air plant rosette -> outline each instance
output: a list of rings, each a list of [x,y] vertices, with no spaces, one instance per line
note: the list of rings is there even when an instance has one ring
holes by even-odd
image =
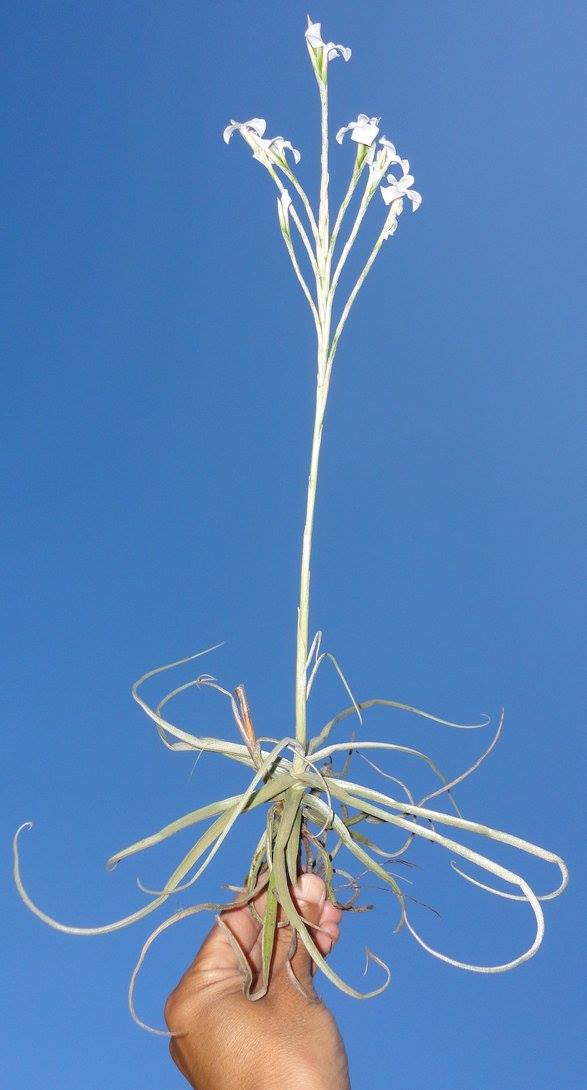
[[[351,59],[350,48],[323,40],[319,23],[309,22],[304,36],[319,91],[321,122],[321,173],[318,206],[316,212],[296,172],[301,153],[283,136],[266,136],[266,120],[231,121],[222,134],[227,144],[238,133],[277,187],[277,220],[294,272],[310,309],[317,336],[315,410],[301,556],[295,676],[295,730],[288,738],[257,737],[244,686],[231,690],[207,673],[172,688],[156,704],[146,701],[144,685],[215,649],[211,648],[148,672],[131,688],[135,701],[155,724],[162,743],[173,752],[216,753],[249,769],[249,781],[242,793],[204,805],[110,857],[109,868],[194,826],[205,828],[160,891],[147,891],[152,899],[130,915],[100,927],[72,927],[51,918],[33,902],[21,881],[19,839],[28,822],[14,836],[14,877],[23,902],[44,922],[68,934],[95,935],[119,930],[150,915],[178,894],[194,886],[243,816],[263,806],[266,818],[244,882],[231,903],[199,904],[178,910],[149,934],[129,986],[129,1005],[135,1021],[144,1026],[133,1005],[137,973],[152,942],[171,924],[205,910],[219,913],[247,904],[261,929],[262,968],[256,978],[227,928],[243,974],[243,991],[252,1000],[263,998],[269,985],[272,956],[279,926],[291,927],[288,969],[293,984],[299,987],[290,964],[298,942],[303,942],[317,967],[342,991],[356,999],[378,996],[389,984],[390,970],[381,957],[368,950],[366,959],[379,965],[384,977],[376,987],[363,993],[343,980],[318,949],[313,937],[316,927],[300,915],[291,892],[301,870],[314,871],[324,879],[329,900],[347,911],[360,911],[361,880],[339,866],[339,855],[344,849],[396,897],[398,910],[396,930],[405,928],[426,951],[452,966],[478,973],[498,973],[517,967],[536,953],[544,936],[543,902],[557,897],[567,887],[568,871],[561,857],[509,833],[463,818],[453,789],[475,771],[497,744],[504,721],[501,713],[493,738],[479,758],[459,776],[449,778],[426,752],[393,742],[366,740],[355,732],[339,741],[337,727],[377,705],[405,712],[445,727],[468,730],[488,726],[488,717],[475,724],[458,724],[392,699],[355,700],[338,660],[323,648],[320,630],[310,641],[310,566],[321,441],[334,360],[351,308],[380,250],[393,235],[406,206],[416,211],[421,203],[408,162],[380,130],[380,118],[361,114],[337,130],[336,143],[350,144],[354,154],[347,190],[331,225],[329,202],[329,145],[328,80],[331,61]],[[453,869],[468,882],[500,898],[528,903],[535,920],[534,936],[528,948],[503,964],[473,965],[434,949],[416,930],[408,915],[407,897],[388,865],[403,858],[417,837],[435,843],[448,851]],[[175,725],[169,716],[173,702],[188,689],[211,688],[230,703],[240,741],[197,736]],[[538,895],[523,877],[454,839],[461,832],[506,845],[554,865],[561,872],[558,886]],[[348,694],[348,705],[309,738],[308,703],[320,666],[329,659]],[[371,202],[380,202],[383,221],[369,256],[341,307],[334,311],[340,279]],[[428,767],[437,782],[436,789],[418,798],[408,784],[376,765],[368,755],[402,755]],[[376,790],[349,776],[353,756],[359,756],[395,785],[395,795]],[[380,828],[400,829],[404,842],[394,851],[388,851],[373,839]],[[334,881],[342,877],[351,895],[341,904]],[[484,880],[462,869],[460,860],[492,878]],[[261,917],[254,902],[261,890],[267,894]],[[354,219],[342,242],[341,233],[354,203]],[[453,812],[440,811],[438,799],[449,803]]]

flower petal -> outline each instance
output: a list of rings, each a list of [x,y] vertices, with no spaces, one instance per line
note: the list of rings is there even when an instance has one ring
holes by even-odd
[[[240,128],[240,123],[231,120],[230,124],[226,126],[223,132],[223,137],[224,141],[228,144],[233,134],[236,130]]]
[[[299,150],[292,145],[290,141],[286,140],[281,136],[277,136],[268,141],[267,142],[268,149],[281,158],[286,160],[285,149],[289,149],[292,153],[292,155],[296,164],[300,162],[301,156]]]
[[[317,22],[318,23],[310,23],[305,32],[305,37],[308,45],[314,48],[320,48],[324,46],[324,43],[321,36],[321,23]]]
[[[391,185],[388,187],[381,186],[380,188],[381,194],[385,204],[389,205],[400,196],[396,185]]]
[[[328,60],[332,59],[332,56],[341,55],[345,62],[349,61],[352,55],[352,51],[350,47],[346,47],[340,44],[336,45],[333,43],[329,43],[329,47]],[[329,52],[333,49],[334,53]]]
[[[332,42],[325,43],[322,38],[321,31],[321,23],[309,23],[305,33],[306,42],[311,49],[322,50],[324,58],[328,61],[339,55],[343,57],[346,62],[351,58],[351,49],[343,45]]]
[[[301,159],[301,154],[299,150],[292,145],[290,141],[284,141],[284,148],[291,150],[294,161],[297,165]]]
[[[376,117],[370,117],[366,114],[360,113],[356,121],[352,121],[346,126],[341,128],[336,135],[336,139],[338,143],[342,143],[345,132],[351,132],[351,139],[368,147],[372,146],[378,134],[379,130],[378,124],[380,119]]]
[[[366,118],[365,122],[358,123],[353,126],[353,130],[351,134],[351,139],[358,143],[362,144],[368,147],[372,145],[376,139],[379,132],[379,128],[375,122],[379,119],[370,119]]]
[[[246,122],[237,122],[231,119],[230,124],[223,130],[223,139],[228,144],[234,132],[245,130],[253,134],[257,139],[261,140],[266,128],[266,123],[265,119],[259,118],[253,118]]]
[[[247,129],[252,130],[261,139],[264,135],[267,124],[266,120],[262,118],[253,118],[243,124]]]
[[[381,137],[379,140],[379,144],[381,144],[380,154],[382,155],[382,161],[384,165],[382,169],[385,170],[394,163],[399,163],[401,161],[394,144],[385,137]]]

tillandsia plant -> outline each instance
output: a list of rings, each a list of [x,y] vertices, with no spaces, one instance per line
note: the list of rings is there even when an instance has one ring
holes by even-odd
[[[267,137],[265,120],[231,121],[222,134],[226,143],[238,133],[277,187],[277,220],[294,271],[309,306],[317,335],[315,413],[301,554],[295,677],[295,731],[283,738],[257,737],[244,686],[231,690],[207,673],[174,687],[153,704],[144,697],[144,684],[198,658],[204,651],[145,673],[132,687],[133,698],[155,724],[163,744],[173,752],[215,753],[242,765],[253,774],[242,792],[199,808],[111,856],[109,867],[198,824],[206,827],[160,891],[144,890],[152,898],[134,913],[101,927],[73,927],[52,919],[32,901],[23,884],[19,861],[19,837],[29,823],[21,826],[14,838],[14,877],[23,900],[38,917],[56,929],[72,934],[95,935],[117,930],[142,919],[197,882],[243,814],[266,807],[264,825],[244,881],[231,904],[199,904],[179,910],[150,933],[130,981],[129,1004],[135,1021],[144,1026],[134,1009],[134,986],[145,955],[155,938],[176,921],[207,909],[217,912],[247,904],[261,927],[262,967],[256,980],[233,935],[225,928],[242,969],[244,993],[253,1001],[266,994],[278,927],[291,927],[290,961],[300,941],[326,976],[350,997],[367,998],[380,994],[389,984],[390,971],[382,959],[367,949],[367,962],[375,961],[385,974],[379,986],[362,993],[344,981],[320,953],[313,936],[316,927],[301,916],[290,891],[302,869],[322,875],[330,901],[347,911],[360,911],[361,880],[337,865],[343,848],[392,892],[398,903],[397,931],[404,927],[425,950],[448,964],[474,972],[497,973],[516,967],[536,954],[545,933],[542,902],[557,897],[566,887],[569,874],[561,857],[511,834],[462,817],[452,790],[476,770],[496,745],[502,730],[503,712],[490,743],[473,765],[450,779],[426,752],[393,742],[365,740],[354,733],[336,742],[330,735],[342,723],[376,705],[409,713],[448,727],[467,730],[489,725],[488,717],[475,724],[457,724],[393,699],[356,700],[335,657],[323,648],[320,630],[310,640],[310,566],[321,441],[334,360],[351,308],[382,246],[395,232],[407,202],[415,212],[421,203],[408,162],[380,131],[379,118],[361,114],[336,132],[338,145],[349,139],[355,153],[346,193],[331,223],[329,204],[329,65],[336,59],[350,60],[351,49],[322,39],[320,24],[308,21],[305,38],[319,93],[321,117],[321,174],[318,204],[315,210],[296,172],[301,153],[281,136]],[[503,888],[473,876],[452,861],[453,869],[470,883],[498,897],[528,903],[535,919],[535,934],[528,948],[502,965],[468,964],[431,947],[408,917],[407,896],[388,865],[403,858],[416,838],[426,839],[505,884]],[[240,737],[239,742],[188,733],[169,718],[171,704],[187,689],[209,687],[228,699]],[[557,887],[538,896],[522,876],[453,838],[459,831],[507,846],[555,865],[561,873]],[[328,658],[348,693],[349,703],[309,738],[308,703],[318,671]],[[335,317],[335,305],[340,279],[368,209],[373,201],[382,201],[382,225],[363,268]],[[426,765],[436,779],[436,789],[418,798],[408,784],[370,761],[367,751],[403,755]],[[396,786],[394,795],[370,788],[349,775],[354,754]],[[404,843],[390,852],[362,831],[365,826],[400,829]],[[341,233],[355,193],[360,188],[354,220],[342,243]],[[262,889],[267,893],[262,919],[253,902]],[[345,903],[339,900],[341,876],[350,892]],[[435,807],[442,797],[452,807],[450,814]],[[288,963],[292,984],[301,987]],[[299,245],[305,254],[300,264]]]

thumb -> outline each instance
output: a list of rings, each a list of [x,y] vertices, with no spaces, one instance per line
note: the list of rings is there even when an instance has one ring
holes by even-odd
[[[321,877],[313,873],[302,873],[292,890],[292,896],[299,913],[307,924],[314,925],[308,928],[311,936],[319,951],[325,956],[329,953],[334,941],[338,936],[338,927],[322,917],[329,915],[326,909],[326,887]],[[295,975],[304,987],[311,987],[312,975],[315,967],[309,952],[298,935],[296,949],[291,965]],[[284,936],[291,940],[291,934],[288,928]]]

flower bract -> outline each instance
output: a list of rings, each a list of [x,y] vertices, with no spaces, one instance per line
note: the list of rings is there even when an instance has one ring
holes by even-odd
[[[289,235],[289,210],[292,200],[290,195],[287,189],[283,189],[277,201],[278,212],[278,216],[281,229],[284,234]]]

